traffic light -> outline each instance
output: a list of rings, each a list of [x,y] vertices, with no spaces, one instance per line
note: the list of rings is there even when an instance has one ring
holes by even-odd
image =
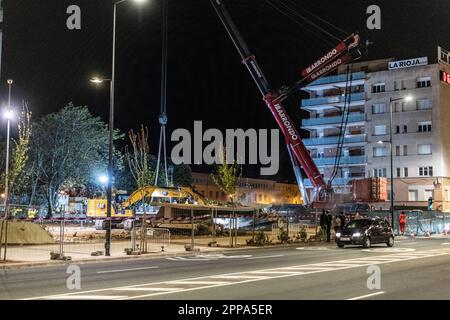
[[[432,210],[433,200],[432,196],[431,198],[430,196],[428,199],[428,210]]]

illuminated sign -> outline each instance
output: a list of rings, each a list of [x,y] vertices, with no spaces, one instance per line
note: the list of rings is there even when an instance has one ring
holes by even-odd
[[[450,74],[444,71],[440,71],[440,77],[441,81],[446,83],[450,85]]]
[[[423,65],[427,65],[428,63],[428,57],[419,57],[421,58],[416,58],[412,59],[397,61],[389,62],[389,67],[388,65],[389,70],[393,70],[398,69],[413,67]]]

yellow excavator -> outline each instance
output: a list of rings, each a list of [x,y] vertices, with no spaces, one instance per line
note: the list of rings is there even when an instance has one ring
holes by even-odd
[[[144,199],[151,199],[151,205],[157,205],[163,203],[177,202],[178,203],[194,203],[202,205],[206,204],[203,195],[197,192],[190,187],[182,187],[178,188],[162,187],[148,186],[137,190],[124,200],[120,202],[120,197],[116,197],[119,201],[113,201],[111,213],[111,218],[116,221],[119,220],[133,218],[135,214],[132,206]],[[87,212],[87,217],[93,219],[105,219],[107,211],[107,200],[103,198],[98,199],[88,199]]]

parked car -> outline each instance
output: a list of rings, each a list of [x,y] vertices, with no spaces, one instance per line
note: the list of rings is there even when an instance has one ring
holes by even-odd
[[[336,232],[335,239],[338,247],[342,248],[346,245],[361,245],[366,248],[369,248],[372,244],[383,243],[387,244],[388,248],[394,246],[394,233],[388,221],[378,218],[364,218],[362,219],[354,220],[346,224],[343,229]]]

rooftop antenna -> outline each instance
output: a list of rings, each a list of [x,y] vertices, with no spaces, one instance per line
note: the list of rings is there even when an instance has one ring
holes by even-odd
[[[167,162],[166,147],[166,127],[168,120],[166,111],[167,91],[167,56],[168,48],[167,50],[168,26],[168,4],[169,0],[163,0],[162,3],[163,27],[162,46],[162,57],[161,84],[161,105],[159,118],[160,128],[160,135],[158,157],[157,161],[155,181],[154,185],[158,187],[159,172],[161,160],[161,152],[163,151],[164,170],[165,178],[165,186],[168,187],[169,183]]]

